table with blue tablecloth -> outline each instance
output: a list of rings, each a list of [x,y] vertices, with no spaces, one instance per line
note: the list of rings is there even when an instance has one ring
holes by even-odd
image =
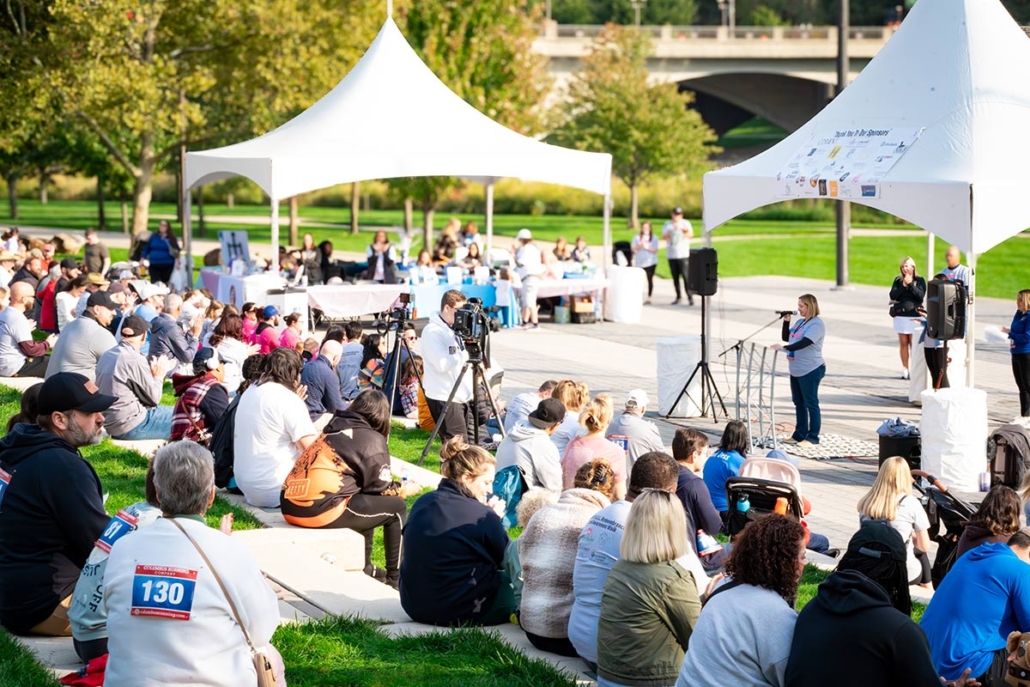
[[[467,298],[478,298],[482,300],[484,308],[499,306],[498,315],[503,327],[513,327],[520,323],[520,317],[510,282],[499,281],[494,284],[469,284],[453,285],[444,283],[412,285],[411,289],[413,305],[419,318],[428,317],[440,310],[440,304],[444,293],[452,289],[460,290]]]

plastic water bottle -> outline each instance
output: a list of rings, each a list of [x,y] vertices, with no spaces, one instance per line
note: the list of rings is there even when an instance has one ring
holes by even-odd
[[[749,495],[745,493],[741,493],[738,497],[736,504],[737,511],[742,513],[746,513],[750,510],[751,506],[749,498]]]
[[[699,556],[706,556],[711,555],[719,551],[724,547],[712,536],[706,533],[702,528],[697,531],[697,550]]]

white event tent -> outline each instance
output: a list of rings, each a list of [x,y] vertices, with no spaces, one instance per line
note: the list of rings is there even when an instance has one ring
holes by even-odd
[[[851,197],[847,200],[883,210],[913,223],[953,243],[968,254],[968,263],[975,273],[975,257],[1030,226],[1030,206],[1025,197],[1030,180],[1030,139],[1025,130],[1030,119],[1030,40],[998,0],[920,0],[894,35],[857,78],[813,119],[776,146],[740,164],[704,175],[704,228],[709,232],[742,213],[785,199],[782,177],[799,150],[839,131],[861,129],[923,130],[915,142],[880,179],[878,197]],[[967,315],[967,384],[972,387],[973,311],[971,305]]]
[[[189,218],[194,186],[234,176],[245,176],[259,185],[271,199],[271,235],[274,271],[278,269],[279,201],[300,194],[343,183],[366,180],[439,175],[481,179],[486,183],[488,203],[492,198],[492,181],[508,177],[572,186],[605,195],[604,234],[606,247],[610,245],[611,155],[560,148],[514,132],[490,119],[449,90],[425,65],[404,38],[394,21],[389,17],[360,61],[333,90],[305,111],[278,128],[255,139],[215,149],[187,153],[185,164],[185,218]],[[188,219],[183,229],[188,253],[191,234]],[[487,234],[489,242],[493,224],[488,221]]]

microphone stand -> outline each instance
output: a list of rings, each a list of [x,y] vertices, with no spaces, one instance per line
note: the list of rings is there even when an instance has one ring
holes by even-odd
[[[739,352],[742,348],[743,344],[771,326],[776,323],[782,321],[782,315],[778,315],[777,318],[763,326],[745,338],[739,340],[734,344],[719,354],[717,357],[723,357],[729,352],[736,349]]]

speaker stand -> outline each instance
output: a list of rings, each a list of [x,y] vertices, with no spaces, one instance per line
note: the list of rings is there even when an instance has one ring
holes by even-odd
[[[688,390],[695,377],[699,374],[701,375],[701,404],[696,404],[700,408],[702,417],[708,417],[708,409],[711,408],[711,416],[714,422],[718,423],[719,419],[716,410],[715,402],[717,399],[725,418],[729,419],[729,414],[718,389],[709,367],[707,334],[706,321],[708,296],[701,296],[702,313],[701,344],[701,359],[696,365],[684,386],[671,406],[666,418],[670,418],[678,403],[685,397],[690,401],[694,402]]]

